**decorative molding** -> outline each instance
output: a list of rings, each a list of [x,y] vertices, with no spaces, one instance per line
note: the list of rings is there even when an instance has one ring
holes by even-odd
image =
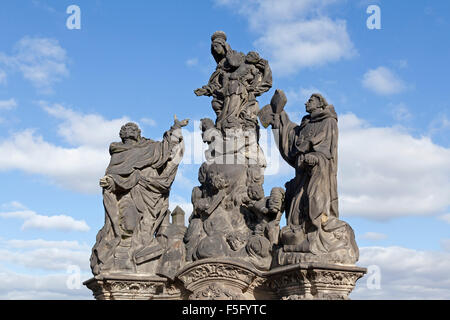
[[[92,290],[94,297],[99,300],[125,300],[129,299],[133,300],[146,299],[180,299],[182,288],[178,288],[175,284],[169,283],[165,280],[160,280],[144,279],[140,280],[136,279],[114,279],[103,276],[98,278],[93,278],[85,282],[85,285]]]
[[[97,276],[85,282],[86,286],[93,291],[95,298],[108,300],[123,299],[172,299],[195,300],[221,300],[270,299],[293,300],[318,299],[346,299],[354,288],[357,280],[366,273],[366,269],[353,266],[314,264],[303,264],[280,267],[267,272],[259,272],[244,264],[235,262],[220,261],[212,260],[199,261],[186,266],[179,274],[176,280],[172,282],[164,278],[144,275],[113,275],[109,274]]]
[[[190,300],[244,300],[244,295],[225,289],[223,286],[212,284],[204,288],[193,293],[189,297]]]
[[[185,269],[178,277],[185,285],[188,288],[191,284],[205,279],[224,278],[236,280],[249,284],[252,282],[256,274],[238,265],[219,262],[210,262],[205,264],[199,264],[192,266],[192,268]]]

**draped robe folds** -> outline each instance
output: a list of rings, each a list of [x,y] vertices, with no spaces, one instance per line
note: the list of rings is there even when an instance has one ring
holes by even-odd
[[[113,188],[103,190],[103,200],[105,211],[105,224],[98,234],[91,258],[91,264],[94,274],[98,274],[101,270],[107,270],[113,267],[115,249],[123,239],[131,238],[131,248],[135,251],[150,244],[154,237],[154,233],[158,226],[154,223],[161,221],[161,215],[165,214],[168,208],[168,200],[169,192],[177,171],[178,165],[174,160],[180,157],[184,151],[184,144],[171,141],[172,130],[164,134],[164,139],[160,142],[144,138],[134,144],[112,143],[110,147],[111,160],[105,174],[114,180]]]
[[[257,118],[256,114],[259,108],[256,97],[261,95],[270,89],[272,85],[272,73],[267,60],[260,59],[260,66],[251,65],[240,61],[235,57],[243,55],[243,53],[232,50],[218,63],[216,70],[211,76],[207,86],[208,95],[213,96],[212,106],[217,116],[216,122],[219,128],[223,127],[232,126],[240,117],[252,122],[257,125]],[[250,69],[256,74],[250,74]],[[232,71],[233,67],[237,69]]]
[[[286,184],[286,216],[287,226],[284,231],[285,235],[284,251],[299,252],[310,252],[316,254],[327,253],[345,245],[342,241],[338,241],[332,232],[346,226],[345,222],[338,220],[337,171],[337,143],[338,139],[337,116],[332,105],[322,108],[303,118],[300,126],[290,121],[285,111],[276,117],[272,128],[277,141],[277,145],[283,158],[296,170],[296,177]],[[309,166],[304,160],[307,154],[314,155],[318,160],[317,165]]]

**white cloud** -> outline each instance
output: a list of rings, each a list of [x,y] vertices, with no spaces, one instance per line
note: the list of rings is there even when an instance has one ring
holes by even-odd
[[[74,147],[62,147],[47,141],[33,130],[27,130],[16,133],[5,139],[0,141],[0,153],[9,155],[6,157],[0,157],[0,171],[18,169],[29,173],[42,175],[48,178],[54,183],[67,189],[90,193],[101,192],[97,182],[103,175],[109,161],[108,146],[113,141],[118,141],[120,127],[130,120],[125,117],[119,119],[107,120],[97,114],[81,114],[57,104],[50,106],[42,102],[40,103],[46,112],[63,121],[58,127],[59,136]]]
[[[79,289],[69,289],[66,284],[70,274],[64,273],[55,273],[47,275],[25,274],[3,269],[4,270],[0,270],[0,300],[35,300],[33,299],[45,300],[58,299],[56,300],[79,299],[93,299],[91,291],[81,284]],[[88,273],[83,273],[80,275],[81,281],[87,280],[90,276]]]
[[[339,115],[338,186],[340,213],[343,218],[347,216],[361,216],[367,218],[381,220],[404,216],[438,215],[447,210],[450,205],[450,148],[446,148],[433,143],[429,137],[414,137],[399,127],[374,127],[352,114]],[[279,158],[279,166],[271,173],[277,175],[281,181],[286,181],[294,176],[294,171],[283,159]],[[273,144],[268,149],[263,142],[262,146],[267,159],[279,157],[279,152]],[[291,117],[293,121],[300,121],[300,117]],[[270,131],[262,129],[262,133],[267,132],[271,135]],[[443,215],[442,220],[450,219]]]
[[[259,0],[255,1],[227,0],[216,0],[216,4],[229,6],[235,8],[241,14],[247,16],[251,29],[266,28],[267,24],[272,25],[284,22],[285,21],[293,21],[299,18],[320,13],[330,4],[337,2],[337,0]]]
[[[13,98],[12,98],[8,100],[0,100],[0,110],[10,110],[15,108],[16,106],[17,108],[17,103],[15,99]],[[1,74],[0,77],[1,79]]]
[[[45,216],[40,215],[36,215],[26,220],[23,225],[23,229],[34,229],[53,230],[76,231],[89,231],[89,227],[84,220],[78,221],[70,217],[65,215]]]
[[[387,239],[388,236],[385,234],[374,232],[368,232],[362,235],[361,236],[362,239],[374,241],[378,241]]]
[[[0,217],[5,218],[15,218],[25,220],[22,226],[22,230],[29,229],[53,230],[66,231],[77,231],[84,232],[89,231],[89,227],[84,220],[76,220],[70,216],[64,215],[58,215],[50,216],[40,215],[33,211],[29,210],[0,212]]]
[[[107,148],[112,141],[120,140],[119,133],[121,126],[130,121],[126,116],[118,119],[108,120],[97,114],[82,114],[74,111],[59,104],[50,105],[43,101],[38,102],[46,112],[52,116],[63,121],[62,123],[58,125],[58,132],[66,141],[72,145],[99,148]]]
[[[450,149],[435,144],[427,137],[415,138],[398,128],[371,127],[353,114],[348,114],[340,117],[339,124],[340,131],[338,184],[340,199],[340,212],[344,215],[358,215],[375,219],[386,219],[399,216],[437,214],[445,210],[450,204]]]
[[[67,77],[69,73],[67,66],[68,60],[65,50],[59,44],[57,40],[48,38],[30,37],[27,36],[18,41],[14,47],[12,56],[0,52],[0,64],[4,65],[12,70],[21,72],[24,78],[32,83],[32,85],[44,93],[51,93],[53,84],[62,80],[62,78]]]
[[[414,137],[400,128],[394,127],[374,127],[352,114],[346,114],[339,117],[339,150],[338,187],[341,216],[360,216],[372,219],[383,220],[404,216],[435,215],[440,214],[450,206],[450,149],[435,144],[427,137]],[[273,139],[270,130],[261,130],[260,143],[269,165],[265,172],[266,176],[271,175],[277,175],[281,181],[286,181],[294,176],[294,171],[280,156],[275,144],[267,136]],[[194,163],[201,163],[205,146],[201,140],[200,132],[184,130],[184,134],[186,145],[186,151],[180,170],[181,178],[176,177],[176,183],[183,183],[184,165]],[[309,88],[299,94],[304,94],[316,88]],[[191,181],[187,181],[186,185],[193,185]]]
[[[85,270],[89,270],[89,264],[90,250],[73,250],[57,248],[52,248],[40,248],[32,250],[18,251],[12,251],[8,249],[0,249],[0,261],[7,263],[23,266],[30,269],[49,270],[61,270],[66,271],[71,266],[76,265]]]
[[[405,83],[394,73],[389,69],[385,67],[381,66],[377,68],[367,71],[364,75],[362,83],[364,87],[380,95],[390,95],[397,94],[403,92],[406,88]]]
[[[261,36],[256,40],[255,46],[262,51],[263,55],[268,55],[274,70],[281,75],[292,74],[305,67],[319,66],[346,58],[350,58],[355,55],[356,51],[347,31],[346,20],[333,20],[324,14],[325,8],[338,0],[271,0],[249,1],[217,0],[217,4],[231,7],[248,19],[251,29]]]
[[[46,177],[52,182],[67,189],[89,193],[97,193],[101,191],[98,182],[103,175],[110,159],[108,148],[111,142],[120,140],[119,135],[120,127],[130,120],[126,116],[119,119],[107,120],[97,114],[82,114],[58,104],[49,105],[41,100],[40,105],[48,114],[62,120],[58,128],[58,134],[73,147],[64,147],[47,141],[35,131],[30,129],[16,133],[5,139],[0,141],[0,153],[8,154],[8,157],[0,157],[0,171],[18,169],[29,173],[42,175]],[[185,145],[185,153],[175,182],[191,186],[194,183],[183,175],[184,165],[201,164],[204,159],[204,152],[207,146],[202,142],[201,133],[198,128],[193,131],[183,129]],[[199,126],[200,122],[196,121],[194,125]]]
[[[87,244],[81,244],[77,241],[65,241],[67,240],[59,241],[51,241],[40,239],[26,240],[22,240],[15,239],[11,240],[4,241],[6,247],[17,249],[40,248],[48,248],[71,249],[75,249],[80,250],[78,249],[88,250],[90,249]]]
[[[0,299],[85,299],[91,297],[91,293],[81,282],[91,277],[89,264],[90,248],[87,244],[76,241],[50,241],[41,239],[27,240],[14,239],[0,241]],[[14,270],[22,269],[21,273],[8,270],[5,266]],[[76,287],[68,288],[67,282]]]
[[[42,175],[48,178],[53,182],[68,189],[85,192],[97,192],[100,190],[98,186],[98,180],[102,176],[107,165],[109,157],[108,152],[108,147],[106,144],[103,149],[95,148],[91,146],[80,146],[73,148],[67,148],[55,145],[44,140],[45,139],[32,130],[26,130],[14,134],[6,139],[0,141],[0,153],[4,154],[8,154],[8,157],[0,157],[0,171],[12,170],[17,169],[29,173]]]
[[[441,214],[447,210],[450,205],[450,149],[435,144],[427,137],[414,137],[400,128],[382,127],[372,127],[351,113],[339,117],[340,138],[339,143],[339,155],[338,188],[340,200],[340,211],[343,216],[357,215],[374,219],[386,219],[402,216],[434,214]],[[28,130],[17,133],[0,142],[0,152],[9,156],[0,158],[0,170],[18,169],[29,173],[43,175],[55,183],[71,190],[95,193],[100,191],[98,180],[103,174],[109,160],[108,146],[111,141],[116,141],[120,126],[129,119],[104,120],[100,115],[83,115],[58,105],[48,106],[44,104],[45,111],[63,121],[58,130],[59,134],[68,142],[75,146],[71,148],[63,147],[47,142],[34,131]],[[185,165],[201,164],[206,146],[201,140],[200,130],[183,130],[186,148],[176,185],[196,185],[196,181],[191,181],[185,173],[193,168]],[[277,174],[284,181],[290,179],[294,174],[292,169],[281,159],[273,141],[265,137],[268,134],[272,140],[270,131],[262,129],[260,142],[269,165],[266,171],[267,175]],[[96,139],[86,133],[92,128],[96,128]],[[199,121],[193,124],[198,127]]]
[[[367,275],[358,281],[355,289],[349,297],[353,299],[450,299],[450,279],[448,276],[448,270],[450,270],[450,253],[437,251],[423,251],[398,247],[364,247],[360,249],[360,260],[357,264],[364,267],[372,265],[379,266],[381,273],[380,289],[374,289],[370,290],[366,283],[371,280],[371,275]]]
[[[276,71],[282,74],[292,74],[305,67],[320,66],[327,63],[339,61],[343,58],[351,58],[355,53],[354,48],[346,29],[346,22],[342,20],[334,21],[326,17],[322,17],[314,20],[294,22],[293,23],[277,25],[271,28],[261,37],[254,44],[260,48],[262,52],[267,52],[271,57],[271,64]]]
[[[50,241],[41,239],[27,240],[20,240],[16,239],[12,240],[0,241],[0,262],[12,265],[18,265],[31,270],[53,270],[66,271],[69,267],[74,266],[86,271],[90,270],[89,259],[91,250],[87,244],[82,244],[77,241]]]
[[[0,207],[5,210],[24,210],[28,209],[21,203],[17,201],[10,201],[12,202],[2,204]]]

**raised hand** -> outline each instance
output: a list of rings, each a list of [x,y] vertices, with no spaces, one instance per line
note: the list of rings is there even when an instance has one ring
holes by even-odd
[[[174,127],[179,128],[187,126],[189,122],[189,119],[185,119],[181,121],[180,122],[175,114],[174,116]]]
[[[208,90],[204,88],[199,88],[195,90],[194,89],[194,93],[198,96],[203,96],[207,94],[208,92]]]
[[[99,183],[100,187],[101,187],[105,189],[111,189],[113,187],[114,183],[113,179],[109,176],[107,175],[100,179]]]

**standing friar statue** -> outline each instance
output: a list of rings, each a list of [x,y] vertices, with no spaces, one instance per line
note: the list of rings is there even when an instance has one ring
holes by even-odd
[[[353,230],[347,223],[339,220],[337,183],[338,139],[338,119],[333,105],[329,105],[324,97],[318,93],[313,94],[305,104],[307,115],[303,117],[300,124],[293,123],[283,109],[287,100],[282,90],[276,90],[271,105],[264,107],[259,114],[264,127],[271,126],[280,154],[287,163],[295,169],[295,178],[286,183],[285,209],[287,225],[281,230],[280,239],[280,247],[277,251],[276,257],[278,265],[286,265],[304,262],[319,262],[349,264],[354,264],[360,257]]]
[[[153,297],[157,287],[165,289],[165,279],[173,279],[185,260],[185,251],[183,240],[186,227],[184,225],[184,213],[178,206],[174,211],[172,225],[170,221],[169,200],[170,189],[175,177],[184,152],[184,144],[181,128],[188,124],[188,120],[178,121],[175,115],[174,125],[164,134],[162,141],[155,141],[142,137],[138,125],[132,122],[123,125],[120,131],[121,142],[111,143],[109,150],[111,158],[104,177],[99,180],[103,191],[103,201],[105,212],[105,224],[98,234],[91,256],[91,268],[95,278],[87,284],[98,298],[127,298],[131,292],[117,293],[108,292],[105,278],[111,281],[122,281],[125,275],[143,275],[144,279],[139,284],[151,290],[144,290],[143,298]],[[123,283],[116,285],[124,287]]]

